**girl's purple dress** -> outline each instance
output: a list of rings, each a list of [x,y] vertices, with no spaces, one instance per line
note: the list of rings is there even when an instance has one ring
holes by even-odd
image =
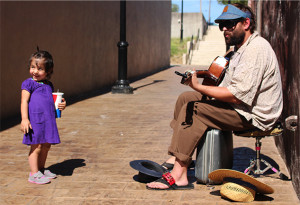
[[[55,115],[55,108],[52,93],[54,89],[52,83],[49,81],[43,84],[35,81],[31,78],[25,80],[22,84],[21,89],[26,90],[31,94],[29,99],[28,110],[29,118],[32,128],[28,134],[24,134],[23,140],[23,144],[38,144],[47,143],[56,144],[60,143],[60,140],[57,127]]]

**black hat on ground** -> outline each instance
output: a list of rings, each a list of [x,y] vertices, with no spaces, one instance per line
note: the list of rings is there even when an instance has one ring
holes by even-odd
[[[138,176],[137,174],[134,178],[138,181],[144,183],[148,183],[156,180],[162,177],[162,176],[166,170],[160,165],[155,162],[147,160],[136,160],[130,162],[130,166],[134,169],[139,171]]]

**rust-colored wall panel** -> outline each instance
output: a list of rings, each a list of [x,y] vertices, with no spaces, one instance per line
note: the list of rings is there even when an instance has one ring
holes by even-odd
[[[170,59],[171,13],[171,4],[168,2],[153,3],[156,1],[127,1],[127,8],[128,13],[127,18],[127,42],[129,43],[128,50],[128,75],[136,77],[147,72],[153,71],[153,67],[157,68],[161,68],[169,65]]]
[[[26,78],[30,77],[27,66],[29,56],[36,51],[37,44],[43,50],[48,50],[53,56],[55,65],[52,80],[56,88],[65,93],[65,97],[73,97],[91,91],[100,89],[105,86],[112,86],[118,78],[118,49],[117,44],[120,40],[120,3],[116,1],[26,1],[0,1],[1,48],[0,52],[1,88],[1,111],[1,122],[9,117],[19,115],[21,84]],[[127,6],[127,40],[129,44],[128,51],[128,79],[155,71],[170,64],[170,41],[171,1],[128,1]]]
[[[300,66],[299,62],[300,56],[299,50],[300,46],[299,42],[300,40],[300,1],[270,1],[262,1],[261,13],[262,17],[261,31],[261,35],[270,42],[277,55],[282,76],[284,99],[284,107],[282,115],[283,122],[288,117],[292,115],[300,116],[299,108],[300,106],[299,94],[300,90]],[[282,137],[276,137],[275,141],[280,152],[286,163],[292,178],[293,184],[299,198],[300,198],[300,150],[299,119],[298,121],[297,130],[292,131],[285,129]]]

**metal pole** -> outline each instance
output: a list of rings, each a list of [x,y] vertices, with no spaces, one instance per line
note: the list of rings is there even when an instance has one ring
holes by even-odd
[[[180,32],[181,30],[180,37],[180,42],[184,41],[183,40],[183,0],[182,0],[181,9],[181,28]]]
[[[199,40],[202,40],[203,36],[203,20],[202,5],[202,0],[200,0],[200,25],[199,36]]]
[[[211,0],[209,0],[209,15],[208,24],[211,25],[211,13],[210,15],[211,11]]]
[[[129,44],[126,41],[126,2],[127,1],[124,0],[120,1],[120,42],[117,44],[118,48],[118,79],[115,84],[112,88],[112,93],[114,94],[116,93],[133,94],[133,88],[129,86],[129,82],[127,79],[127,48]]]
[[[226,53],[230,48],[230,47],[227,43],[226,46]],[[228,0],[228,4],[231,4],[231,0]]]

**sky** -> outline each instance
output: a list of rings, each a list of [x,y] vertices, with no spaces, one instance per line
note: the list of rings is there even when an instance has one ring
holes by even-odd
[[[211,2],[210,17],[212,24],[216,18],[221,14],[225,5],[221,4],[218,3],[217,0],[210,0],[212,1],[206,0],[201,0],[202,4],[202,11],[205,18],[208,22],[209,16],[209,3]],[[200,12],[200,0],[183,0],[183,13],[187,13]],[[177,4],[179,8],[179,12],[181,12],[181,10],[182,0],[172,0],[172,4]]]

